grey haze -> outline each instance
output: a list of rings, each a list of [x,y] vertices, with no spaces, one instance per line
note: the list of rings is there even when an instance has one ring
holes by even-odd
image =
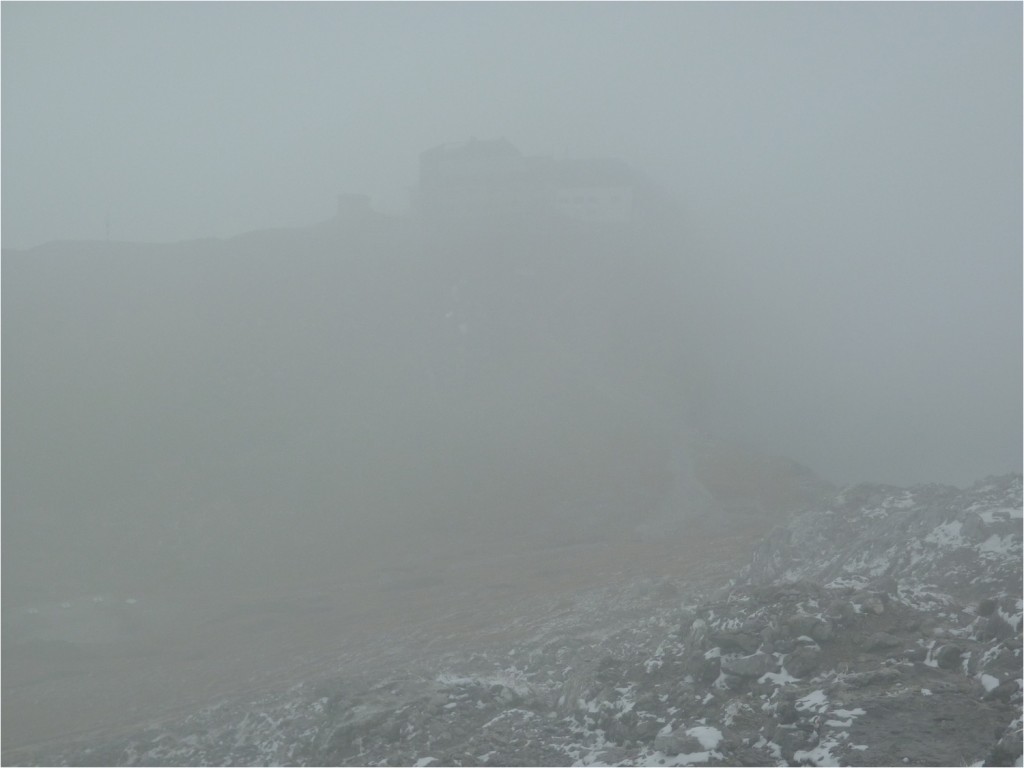
[[[968,482],[980,475],[1020,467],[1021,275],[1021,10],[1018,4],[367,4],[5,4],[3,15],[3,243],[22,248],[55,239],[103,239],[107,217],[113,240],[160,241],[230,235],[268,226],[298,226],[330,216],[338,191],[367,192],[381,211],[405,211],[419,151],[443,142],[505,136],[528,154],[620,156],[668,184],[680,202],[687,235],[679,250],[706,283],[706,339],[715,349],[713,422],[720,431],[808,462],[837,482],[860,480]]]
[[[847,482],[968,484],[1022,468],[1022,6],[1018,3],[685,4],[680,3],[4,3],[2,7],[3,554],[5,750],[153,715],[280,674],[282,684],[304,658],[319,675],[364,628],[414,623],[467,595],[554,594],[632,566],[654,569],[685,544],[699,561],[702,536],[724,520],[750,539]],[[454,223],[424,215],[420,172],[428,150],[449,145],[518,157],[538,176],[566,179],[571,169],[629,175],[636,218],[602,227],[551,211]],[[367,195],[372,211],[335,217],[339,195]],[[505,598],[479,598],[482,610],[506,611]]]

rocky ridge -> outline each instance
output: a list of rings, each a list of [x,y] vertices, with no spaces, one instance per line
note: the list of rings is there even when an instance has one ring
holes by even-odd
[[[865,485],[847,489],[821,508],[798,515],[763,540],[742,570],[728,562],[685,584],[649,579],[590,589],[529,619],[526,639],[465,645],[441,655],[412,654],[416,637],[370,663],[346,665],[336,677],[311,681],[253,700],[224,702],[185,718],[55,753],[32,755],[26,762],[69,764],[602,765],[1020,765],[1022,716],[1021,477],[990,478],[966,490],[936,486],[907,489]]]

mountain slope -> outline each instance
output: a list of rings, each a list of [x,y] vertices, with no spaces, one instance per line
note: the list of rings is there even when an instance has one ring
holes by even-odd
[[[969,489],[866,486],[845,490],[817,511],[801,515],[757,545],[753,560],[736,550],[701,559],[709,543],[678,544],[685,581],[618,578],[526,612],[520,606],[481,634],[452,634],[438,653],[420,637],[389,637],[373,659],[339,664],[338,674],[248,700],[235,700],[116,739],[97,739],[69,750],[20,756],[28,762],[135,764],[581,765],[937,765],[960,764],[1021,764],[1021,649],[1020,550],[1021,477],[989,478]],[[745,559],[749,567],[731,578]]]
[[[368,553],[367,541],[386,542],[386,552],[449,544],[453,530],[475,541],[537,529],[568,535],[582,523],[602,532],[629,529],[666,490],[668,436],[663,415],[676,409],[675,364],[663,347],[679,340],[663,329],[684,328],[668,298],[669,252],[656,232],[588,226],[558,218],[511,223],[499,232],[467,225],[427,237],[408,221],[380,216],[301,229],[257,232],[234,238],[155,245],[120,243],[59,243],[3,254],[5,598],[33,601],[67,594],[133,588],[205,590],[212,581],[313,576],[340,563],[380,559],[383,550]]]

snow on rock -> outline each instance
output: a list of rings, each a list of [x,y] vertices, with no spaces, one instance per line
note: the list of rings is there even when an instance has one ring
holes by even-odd
[[[714,750],[722,740],[722,732],[716,728],[708,726],[700,726],[692,728],[686,730],[687,735],[696,738],[705,750]]]
[[[977,600],[1004,592],[1007,585],[1020,585],[1022,556],[1020,514],[1022,492],[1020,475],[1001,478],[991,478],[963,491],[950,487],[933,485],[919,486],[909,490],[864,484],[841,491],[827,509],[803,513],[775,532],[756,551],[742,578],[755,582],[810,580],[826,583],[844,579],[851,585],[884,577],[898,583],[900,589],[910,593],[940,586],[941,591],[959,600]],[[985,561],[985,568],[978,568],[979,561]]]

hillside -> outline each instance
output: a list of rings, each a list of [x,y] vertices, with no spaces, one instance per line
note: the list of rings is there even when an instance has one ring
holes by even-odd
[[[666,220],[602,226],[542,215],[424,230],[409,220],[371,214],[300,229],[256,232],[234,238],[166,244],[60,243],[3,254],[5,457],[3,469],[5,599],[15,602],[130,588],[191,591],[303,578],[432,549],[477,543],[527,534],[563,539],[624,533],[652,518],[679,520],[687,515],[684,485],[705,475],[726,508],[750,512],[770,496],[769,507],[802,505],[817,497],[811,486],[760,492],[791,468],[766,469],[721,456],[697,458],[684,424],[700,362],[687,353],[697,324],[688,317],[685,245]]]
[[[761,540],[677,541],[645,548],[662,567],[621,571],[588,549],[590,582],[463,605],[462,610],[438,609],[430,620],[413,621],[374,636],[371,646],[346,645],[334,658],[257,696],[223,696],[210,706],[113,735],[86,737],[73,746],[19,751],[10,757],[34,764],[645,765],[1019,765],[1021,760],[1021,477],[990,478],[965,491],[931,485],[906,489],[865,485],[845,490]]]
[[[657,414],[672,402],[664,396],[665,367],[641,336],[665,309],[638,300],[654,273],[629,232],[604,233],[558,220],[494,233],[466,228],[430,239],[403,220],[379,216],[303,229],[261,232],[235,238],[153,246],[118,243],[60,243],[3,255],[5,452],[4,485],[5,571],[26,591],[61,570],[64,583],[96,591],[124,585],[123,574],[182,585],[213,566],[246,577],[253,551],[276,553],[258,564],[260,574],[302,558],[314,571],[343,552],[357,558],[366,547],[353,542],[388,531],[395,546],[450,539],[449,530],[480,538],[545,524],[564,531],[577,527],[574,508],[600,497],[640,515],[667,469]],[[629,518],[600,520],[600,527],[630,527]],[[37,552],[68,553],[40,564]]]
[[[61,243],[3,255],[4,397],[3,534],[4,762],[75,764],[868,764],[1020,760],[1020,477],[993,478],[971,488],[859,486],[839,491],[804,465],[698,430],[692,422],[703,380],[685,245],[670,221],[601,225],[543,216],[424,230],[409,221],[371,215],[304,228],[177,244]]]

